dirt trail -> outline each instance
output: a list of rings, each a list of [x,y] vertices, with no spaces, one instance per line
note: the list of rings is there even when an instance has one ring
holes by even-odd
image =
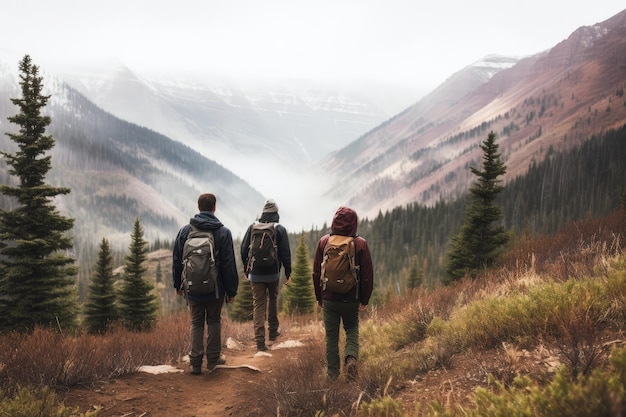
[[[299,339],[285,338],[276,342],[267,352],[257,353],[252,343],[243,350],[223,349],[228,365],[249,365],[259,370],[244,368],[229,369],[219,368],[208,374],[204,368],[202,375],[192,375],[187,363],[182,362],[176,365],[177,372],[155,374],[140,372],[89,387],[73,387],[63,398],[65,406],[80,407],[81,412],[93,410],[94,406],[101,406],[103,410],[100,415],[104,417],[170,417],[243,416],[250,415],[246,410],[250,408],[250,398],[246,394],[246,389],[265,374],[271,372],[273,366],[304,347],[293,346],[289,341],[299,342]]]

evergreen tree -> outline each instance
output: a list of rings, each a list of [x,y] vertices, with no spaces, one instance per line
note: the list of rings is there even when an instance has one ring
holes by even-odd
[[[148,242],[143,239],[143,229],[138,218],[135,221],[129,249],[129,253],[125,258],[124,281],[119,296],[119,301],[120,317],[125,327],[132,330],[143,330],[150,329],[155,323],[158,305],[156,302],[156,295],[152,293],[154,287],[152,283],[143,277],[144,274],[147,270],[145,263],[148,251]]]
[[[51,135],[45,135],[46,128],[51,122],[51,118],[41,113],[50,97],[42,95],[43,85],[38,66],[32,64],[30,56],[26,55],[19,63],[20,79],[22,98],[10,99],[20,110],[18,114],[7,119],[20,127],[18,133],[5,133],[19,146],[17,153],[0,152],[10,167],[9,173],[19,178],[18,186],[0,185],[0,193],[17,201],[17,208],[10,211],[0,210],[0,321],[0,330],[16,329],[22,331],[32,330],[36,325],[68,327],[75,327],[78,310],[76,291],[74,287],[77,271],[73,259],[65,253],[72,248],[72,239],[66,234],[73,227],[74,219],[61,216],[52,201],[56,196],[71,193],[69,188],[53,187],[45,183],[45,176],[51,168],[51,156],[41,156],[54,147],[55,141]]]
[[[97,261],[95,267],[95,275],[89,287],[88,301],[85,306],[85,316],[84,323],[89,333],[105,333],[110,324],[117,319],[117,312],[115,303],[116,299],[116,295],[114,290],[113,259],[109,243],[104,237],[101,243]]]
[[[315,297],[312,284],[312,270],[304,233],[302,233],[296,251],[296,259],[292,269],[291,280],[290,284],[286,286],[285,297],[285,309],[287,313],[305,314],[313,312],[315,304]]]
[[[411,266],[409,271],[409,275],[407,283],[407,288],[412,289],[417,288],[422,285],[423,281],[423,270],[419,264],[419,259],[416,255],[412,257]]]
[[[479,269],[491,265],[509,239],[503,226],[496,224],[502,219],[502,210],[500,206],[495,205],[495,200],[503,189],[498,178],[506,172],[506,167],[502,161],[498,152],[498,146],[495,142],[495,134],[491,131],[481,146],[483,153],[483,166],[481,171],[471,166],[471,172],[479,178],[470,189],[470,202],[466,210],[464,223],[461,227],[460,232],[452,238],[451,249],[447,254],[445,283],[449,283],[466,275],[474,276]]]
[[[247,322],[252,320],[253,316],[253,297],[250,282],[240,275],[240,282],[237,296],[235,302],[228,312],[230,317],[234,320],[240,322]]]
[[[159,259],[156,269],[156,273],[155,271],[156,276],[155,279],[156,279],[156,283],[159,284],[163,282],[163,274],[160,260]]]

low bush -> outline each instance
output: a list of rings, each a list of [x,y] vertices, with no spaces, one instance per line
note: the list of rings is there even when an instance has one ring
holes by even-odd
[[[96,409],[92,411],[84,413],[78,413],[77,409],[66,407],[58,401],[56,394],[50,388],[45,387],[40,389],[33,389],[23,388],[17,389],[12,397],[4,397],[0,392],[0,415],[10,417],[31,417],[35,416],[42,417],[96,417],[100,415],[100,409]]]
[[[187,313],[163,319],[149,332],[133,332],[120,328],[115,329],[104,335],[96,335],[82,334],[74,336],[67,336],[54,329],[44,328],[37,328],[30,334],[10,333],[0,335],[0,389],[8,395],[14,395],[19,386],[47,386],[54,389],[71,386],[81,383],[107,380],[118,376],[134,372],[142,365],[170,364],[175,363],[188,353],[189,339],[189,319]]]

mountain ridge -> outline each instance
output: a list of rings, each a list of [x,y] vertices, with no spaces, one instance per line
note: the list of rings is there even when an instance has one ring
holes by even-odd
[[[197,196],[204,192],[213,192],[218,196],[219,218],[226,224],[237,230],[243,228],[257,214],[254,208],[262,206],[263,198],[255,189],[221,165],[204,157],[188,146],[141,126],[121,120],[99,108],[70,86],[55,78],[48,76],[45,88],[51,98],[44,111],[51,116],[52,122],[47,132],[55,138],[56,144],[51,152],[53,164],[47,179],[55,185],[69,187],[72,193],[57,200],[59,207],[69,216],[76,219],[74,231],[79,241],[95,244],[104,236],[116,246],[127,243],[134,218],[140,218],[148,239],[172,240],[179,228],[197,212]],[[14,146],[4,134],[0,141],[4,149],[13,149]],[[0,110],[4,117],[14,114],[16,109],[9,106]],[[0,96],[15,97],[16,90],[0,92]],[[253,204],[249,205],[242,204],[242,196]],[[12,203],[3,199],[3,207]],[[12,126],[8,123],[5,131],[11,130]]]
[[[431,205],[442,199],[449,200],[462,196],[473,179],[466,168],[470,165],[477,166],[480,162],[479,144],[490,130],[494,130],[508,169],[507,179],[523,174],[532,161],[542,160],[549,150],[566,149],[605,130],[621,126],[626,120],[624,105],[610,105],[611,100],[622,100],[618,93],[626,81],[626,72],[618,67],[626,54],[625,35],[626,15],[625,11],[601,23],[577,29],[568,38],[549,50],[522,59],[510,68],[498,72],[489,80],[454,100],[443,92],[449,91],[452,78],[388,123],[378,127],[345,148],[336,152],[320,167],[348,180],[329,188],[328,193],[346,196],[347,203],[356,208],[363,216],[372,217],[383,211],[414,202]]]

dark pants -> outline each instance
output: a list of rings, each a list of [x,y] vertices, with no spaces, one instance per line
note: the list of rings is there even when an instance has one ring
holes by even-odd
[[[279,324],[277,306],[277,301],[279,285],[279,280],[272,282],[251,282],[252,293],[253,297],[253,319],[255,338],[257,345],[265,344],[265,322],[267,317],[269,333],[270,337],[275,336],[278,330]]]
[[[332,378],[339,376],[341,366],[339,350],[339,340],[340,328],[342,321],[346,337],[346,342],[343,357],[352,356],[358,359],[359,345],[359,302],[350,302],[346,303],[323,300],[322,306],[324,326],[326,333],[326,355],[328,376]]]
[[[207,365],[209,367],[216,364],[220,356],[221,350],[221,311],[223,303],[223,299],[213,300],[208,302],[204,302],[189,300],[189,307],[191,315],[191,341],[190,366],[198,367],[202,365],[203,357],[206,353]],[[206,350],[204,344],[204,325],[206,321],[208,332],[206,343]]]

